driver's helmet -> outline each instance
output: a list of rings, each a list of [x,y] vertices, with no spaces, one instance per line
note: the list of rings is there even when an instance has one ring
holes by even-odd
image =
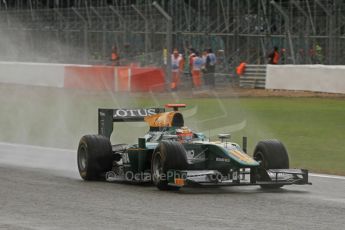
[[[178,138],[178,140],[182,142],[186,142],[191,141],[193,137],[193,133],[192,130],[187,127],[183,127],[176,129],[176,134]]]

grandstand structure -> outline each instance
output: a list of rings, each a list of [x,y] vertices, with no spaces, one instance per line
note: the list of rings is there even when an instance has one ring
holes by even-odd
[[[111,48],[114,44],[118,49],[122,60],[139,63],[141,65],[164,65],[169,57],[164,50],[170,51],[175,47],[185,53],[191,47],[200,50],[211,47],[219,56],[225,71],[227,71],[242,61],[253,64],[266,64],[267,54],[276,46],[280,48],[282,64],[329,64],[336,65],[345,64],[345,1],[340,0],[174,0],[16,0],[1,0],[0,5],[0,60],[81,63],[109,63]]]

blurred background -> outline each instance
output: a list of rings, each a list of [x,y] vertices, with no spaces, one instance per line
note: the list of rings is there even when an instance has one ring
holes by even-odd
[[[150,0],[3,0],[0,3],[0,60],[15,61],[91,64],[110,64],[111,53],[114,46],[120,56],[121,64],[134,63],[142,66],[153,65],[164,65],[164,60],[175,47],[184,55],[190,47],[200,50],[212,47],[218,58],[217,72],[228,71],[242,61],[252,64],[267,64],[267,55],[276,46],[280,49],[281,57],[280,64],[329,64],[338,65],[345,64],[345,3],[341,0],[256,0],[159,0],[155,1]]]

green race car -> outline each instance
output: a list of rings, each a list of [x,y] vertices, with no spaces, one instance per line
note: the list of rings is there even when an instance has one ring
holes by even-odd
[[[260,141],[257,145],[251,158],[246,152],[246,144],[247,140],[244,136],[242,147],[236,143],[230,142],[228,134],[219,134],[220,141],[210,141],[201,133],[194,132],[185,126],[182,113],[177,110],[181,107],[185,107],[185,104],[169,104],[165,106],[174,110],[166,112],[164,108],[132,109],[98,109],[98,135],[86,135],[81,138],[78,149],[78,167],[81,177],[85,180],[105,180],[111,182],[124,182],[143,183],[151,182],[161,190],[177,190],[185,186],[235,186],[258,185],[264,188],[279,188],[285,185],[298,184],[311,184],[308,180],[308,171],[304,169],[289,169],[289,159],[287,151],[283,144],[277,140],[270,140]],[[132,144],[111,144],[110,137],[113,131],[113,122],[143,122],[147,122],[150,128],[144,137],[138,138],[138,143]]]

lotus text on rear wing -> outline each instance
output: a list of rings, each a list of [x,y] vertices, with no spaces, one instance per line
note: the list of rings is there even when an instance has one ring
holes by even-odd
[[[155,108],[152,108],[148,109],[115,109],[114,112],[113,117],[115,118],[119,118],[136,117],[144,117],[152,115],[157,114],[157,112]]]

